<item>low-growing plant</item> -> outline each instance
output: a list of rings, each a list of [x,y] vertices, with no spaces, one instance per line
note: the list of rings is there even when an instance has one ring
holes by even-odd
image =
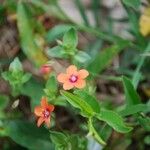
[[[76,0],[75,3],[85,24],[78,24],[74,22],[63,12],[58,4],[57,0],[47,2],[31,0],[29,2],[22,0],[16,2],[7,0],[0,8],[0,12],[6,10],[16,13],[16,20],[20,41],[20,46],[21,52],[10,61],[5,63],[2,61],[1,78],[9,87],[7,93],[0,94],[0,135],[3,142],[2,149],[6,150],[10,149],[25,148],[31,150],[89,150],[112,149],[124,150],[128,148],[134,150],[134,141],[136,138],[136,149],[142,150],[146,150],[150,143],[150,120],[149,116],[150,108],[150,103],[147,97],[144,99],[140,88],[144,88],[138,84],[149,80],[144,71],[144,66],[146,70],[146,60],[150,47],[148,36],[150,32],[150,12],[148,7],[140,17],[139,8],[142,2],[139,0],[121,0],[122,5],[127,14],[127,19],[130,27],[129,32],[134,39],[125,39],[113,33],[110,33],[108,29],[104,32],[99,29],[100,23],[97,12],[97,4],[99,7],[99,1],[95,0],[91,1],[95,17],[96,27],[91,26],[85,12],[84,7],[80,0]],[[98,96],[102,91],[99,88],[99,80],[114,84],[113,89],[115,92],[117,87],[124,98],[119,105],[116,99],[113,100],[112,95],[104,99]],[[38,19],[41,14],[45,14],[45,11],[65,23],[55,26],[47,32],[44,26]],[[86,48],[80,47],[79,34],[81,32],[87,33],[95,37],[88,44]],[[121,66],[112,70],[116,73],[104,73],[112,63],[117,54],[121,59]],[[127,51],[133,51],[135,59],[130,57],[131,52]],[[0,17],[0,23],[4,19]],[[25,64],[26,59],[29,63]],[[144,92],[149,93],[148,89]],[[110,87],[106,85],[106,89]],[[141,57],[138,56],[143,53]]]

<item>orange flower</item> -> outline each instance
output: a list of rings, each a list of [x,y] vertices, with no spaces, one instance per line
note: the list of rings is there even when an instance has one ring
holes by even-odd
[[[40,69],[41,74],[48,74],[52,71],[52,67],[48,64],[44,64]]]
[[[66,75],[65,73],[60,73],[57,78],[59,82],[63,83],[63,86],[64,90],[68,90],[73,88],[75,87],[80,89],[84,88],[86,84],[85,79],[89,74],[87,70],[83,69],[82,69],[78,71],[77,72],[77,67],[73,65],[72,65],[68,67],[66,71]]]
[[[53,105],[49,105],[47,101],[47,98],[42,98],[41,102],[41,106],[36,106],[34,110],[35,115],[38,117],[39,117],[37,123],[38,128],[42,123],[45,123],[49,129],[50,125],[51,112],[55,111],[54,110],[54,106]]]

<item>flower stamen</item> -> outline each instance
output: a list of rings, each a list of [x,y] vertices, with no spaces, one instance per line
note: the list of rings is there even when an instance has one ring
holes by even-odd
[[[74,83],[78,80],[78,76],[74,75],[71,75],[69,79],[70,82]]]
[[[50,111],[47,109],[46,108],[43,112],[43,114],[45,118],[49,118],[50,114]]]

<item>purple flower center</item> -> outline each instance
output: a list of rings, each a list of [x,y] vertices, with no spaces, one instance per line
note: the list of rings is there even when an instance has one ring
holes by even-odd
[[[50,116],[50,111],[47,109],[46,108],[43,112],[44,117],[47,118]]]
[[[69,79],[70,82],[75,83],[78,79],[79,78],[75,75],[71,75]]]

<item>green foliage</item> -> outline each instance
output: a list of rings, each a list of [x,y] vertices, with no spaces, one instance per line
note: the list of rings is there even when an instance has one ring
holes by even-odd
[[[60,36],[63,33],[61,32],[65,32],[63,38],[63,40],[61,41],[58,40],[58,46],[56,46],[47,50],[47,55],[51,57],[60,58],[69,59],[70,57],[72,58],[72,62],[82,63],[87,63],[89,62],[91,58],[90,57],[87,53],[82,51],[78,51],[76,47],[77,47],[78,43],[78,39],[76,30],[72,27],[71,29],[71,26],[66,26],[64,29],[63,25],[61,29],[61,25],[59,26],[58,26],[51,31],[49,31],[51,32],[47,35],[51,37],[51,36],[55,38]],[[58,33],[56,33],[57,31],[58,29]]]
[[[72,94],[68,92],[64,91],[61,91],[61,93],[72,106],[81,110],[81,115],[82,115],[88,118],[95,117],[98,119],[107,123],[114,129],[119,132],[124,133],[130,132],[133,129],[130,127],[126,126],[126,125],[123,120],[123,119],[120,115],[113,111],[107,110],[102,109],[102,110],[99,109],[99,105],[93,97],[85,93],[81,92],[75,92],[81,97]],[[102,142],[104,144],[100,139],[98,139],[97,140]],[[90,122],[91,129],[92,128],[93,128],[92,126]],[[94,129],[93,130],[93,132],[96,132]],[[88,98],[88,100],[84,100]],[[95,135],[95,133],[93,134]],[[96,136],[98,138],[97,135]]]
[[[65,32],[66,33],[72,26],[73,25],[62,24],[60,25],[58,25],[49,30],[46,35],[46,39],[48,42],[52,42],[63,36]]]
[[[126,99],[126,105],[133,105],[141,103],[140,97],[139,96],[133,86],[131,82],[127,77],[123,77],[123,83]]]
[[[50,136],[52,141],[55,145],[55,149],[58,150],[67,150],[69,149],[74,150],[78,149],[79,150],[86,150],[87,144],[86,139],[82,138],[84,137],[79,137],[78,135],[74,135],[74,134],[71,135],[67,133],[58,132],[54,131],[50,131]]]
[[[133,149],[134,145],[141,150],[146,149],[149,145],[150,119],[149,114],[150,110],[149,93],[149,64],[148,53],[150,49],[149,38],[144,35],[141,31],[141,22],[144,17],[146,18],[142,24],[149,23],[149,8],[141,14],[141,0],[121,0],[123,8],[117,5],[113,8],[113,4],[109,3],[110,8],[98,0],[91,0],[91,3],[86,4],[81,0],[77,0],[71,1],[76,4],[76,9],[81,17],[81,21],[77,21],[73,18],[63,9],[63,5],[60,7],[61,2],[57,0],[49,0],[45,1],[37,0],[32,0],[28,1],[22,0],[5,0],[0,5],[0,20],[1,30],[4,36],[0,36],[0,71],[2,79],[0,77],[0,142],[0,148],[4,150],[12,149],[47,150],[81,150],[114,149]],[[61,90],[61,86],[58,85],[57,77],[59,73],[63,73],[68,65],[75,65],[80,69],[86,69],[90,74],[83,89],[72,89],[68,91]],[[46,109],[41,102],[41,97],[46,97],[49,105],[55,105],[54,113],[51,114],[47,105]],[[42,73],[39,68],[49,62],[54,62],[49,65],[52,69],[50,73]],[[119,18],[114,18],[111,14],[117,6],[122,12],[126,11],[126,16],[120,14]],[[41,127],[50,116],[51,128],[45,128]],[[40,117],[45,119],[39,128],[36,127],[36,120]],[[74,84],[69,79],[70,74],[66,75],[66,83]],[[78,75],[76,80],[81,80],[82,76]],[[26,73],[23,68],[25,68],[31,73]],[[108,7],[106,13],[102,8]],[[121,100],[125,95],[125,101]],[[10,47],[11,51],[5,50]],[[17,42],[19,41],[19,45],[13,43]],[[122,32],[118,34],[118,29]],[[122,133],[122,136],[116,132]],[[91,12],[89,17],[88,11]],[[120,81],[123,85],[121,88]],[[9,84],[11,88],[9,91]],[[113,62],[112,66],[109,65]],[[41,103],[42,109],[40,107]]]
[[[137,113],[144,112],[148,111],[149,109],[149,107],[145,104],[134,104],[136,105],[131,105],[126,107],[126,108],[119,113],[123,116],[125,116],[132,115]]]
[[[92,120],[92,118],[89,118],[88,126],[89,128],[89,134],[92,134],[94,137],[100,144],[105,145],[106,145],[105,141],[103,140],[94,127]]]
[[[146,56],[143,56],[143,58],[142,56],[138,62],[137,67],[134,73],[132,80],[132,82],[135,88],[137,88],[138,85],[140,81],[141,77],[141,71],[140,71],[146,59]],[[147,45],[146,49],[144,51],[144,55],[146,55],[150,50],[150,41]]]
[[[72,28],[70,29],[64,34],[63,39],[63,46],[66,47],[67,51],[69,48],[69,52],[70,51],[76,48],[76,47],[78,43],[78,37],[76,32],[75,29]]]
[[[46,86],[44,90],[44,91],[49,98],[51,99],[55,99],[56,97],[56,95],[58,91],[58,87],[56,77],[54,74],[52,74],[48,77],[50,78],[47,80]]]
[[[32,123],[21,121],[11,121],[7,123],[6,122],[5,135],[9,137],[14,141],[19,144],[29,149],[36,150],[40,148],[38,147],[42,147],[43,150],[49,150],[51,147],[51,150],[53,150],[54,149],[52,145],[49,140],[49,133],[45,130],[47,129],[42,128],[38,128]]]
[[[40,46],[39,48],[35,41],[35,35],[33,33],[33,27],[34,21],[32,19],[32,15],[27,5],[24,3],[20,1],[19,3],[18,1],[17,12],[17,20],[19,32],[20,36],[21,44],[22,49],[25,55],[34,63],[38,66],[43,65],[41,64],[46,63],[47,59],[46,57],[41,50]]]
[[[53,48],[48,50],[48,55],[52,57],[56,57],[60,58],[64,56],[64,57],[66,56],[70,56],[74,55],[77,49],[76,48],[78,41],[76,30],[73,28],[70,29],[64,34],[63,38],[63,42],[59,42],[59,45],[61,46],[57,46]]]
[[[9,69],[10,71],[16,73],[22,71],[23,71],[22,65],[19,59],[17,58],[15,58],[13,62],[10,64]]]
[[[150,118],[149,117],[145,117],[139,116],[138,119],[138,121],[143,128],[147,131],[150,132]]]
[[[104,121],[109,125],[115,130],[121,133],[126,133],[131,131],[132,129],[132,128],[127,126],[124,122],[122,117],[120,115],[113,111],[107,110],[101,110],[101,113],[97,115],[97,118],[100,120]]]
[[[144,142],[148,145],[150,145],[150,136],[146,136],[144,139]]]
[[[74,93],[81,97],[85,102],[89,104],[96,113],[100,113],[100,105],[96,98],[93,96],[88,94],[87,92],[81,91],[77,90],[79,91],[75,91]]]
[[[119,45],[114,45],[111,47],[107,48],[101,52],[99,53],[101,54],[96,55],[96,58],[89,64],[88,69],[90,72],[94,74],[94,75],[99,73],[103,71],[112,61],[115,56],[125,48],[128,44],[129,43],[124,42],[126,43],[122,43]]]
[[[12,94],[15,96],[18,95],[21,90],[22,86],[30,79],[31,75],[30,73],[24,73],[23,70],[22,65],[19,60],[18,58],[15,58],[13,62],[10,64],[9,71],[4,72],[2,73],[2,77],[7,81],[8,81],[11,86],[12,90]]]
[[[57,46],[53,48],[47,50],[47,52],[48,56],[56,58],[63,58],[67,57],[67,55],[65,51],[64,51],[62,46],[60,45],[58,46]]]
[[[28,96],[31,98],[31,108],[33,108],[37,105],[39,105],[40,101],[41,98],[44,93],[43,88],[44,90],[44,85],[40,82],[36,80],[33,78],[32,78],[29,80],[30,81],[25,84],[24,85],[21,90],[21,94]]]
[[[8,104],[9,100],[9,96],[8,98],[6,95],[0,95],[0,110],[1,110],[5,109]]]
[[[124,4],[128,6],[136,9],[140,7],[141,1],[142,0],[122,0]]]
[[[84,6],[81,0],[75,0],[75,3],[78,9],[83,20],[85,25],[88,26],[90,25],[88,18],[86,14],[86,11]]]
[[[3,5],[0,5],[0,15],[1,13],[0,20],[0,25],[3,25],[5,20],[5,14],[4,16],[5,12],[5,9]]]
[[[74,57],[75,60],[80,63],[84,63],[88,64],[91,59],[91,58],[86,52],[82,51],[78,51],[76,55]]]
[[[67,100],[70,104],[76,108],[80,109],[81,110],[81,114],[86,117],[90,117],[94,115],[94,111],[96,111],[91,107],[93,106],[89,106],[91,105],[84,100],[78,96],[71,93],[65,91],[61,91],[61,93]]]

